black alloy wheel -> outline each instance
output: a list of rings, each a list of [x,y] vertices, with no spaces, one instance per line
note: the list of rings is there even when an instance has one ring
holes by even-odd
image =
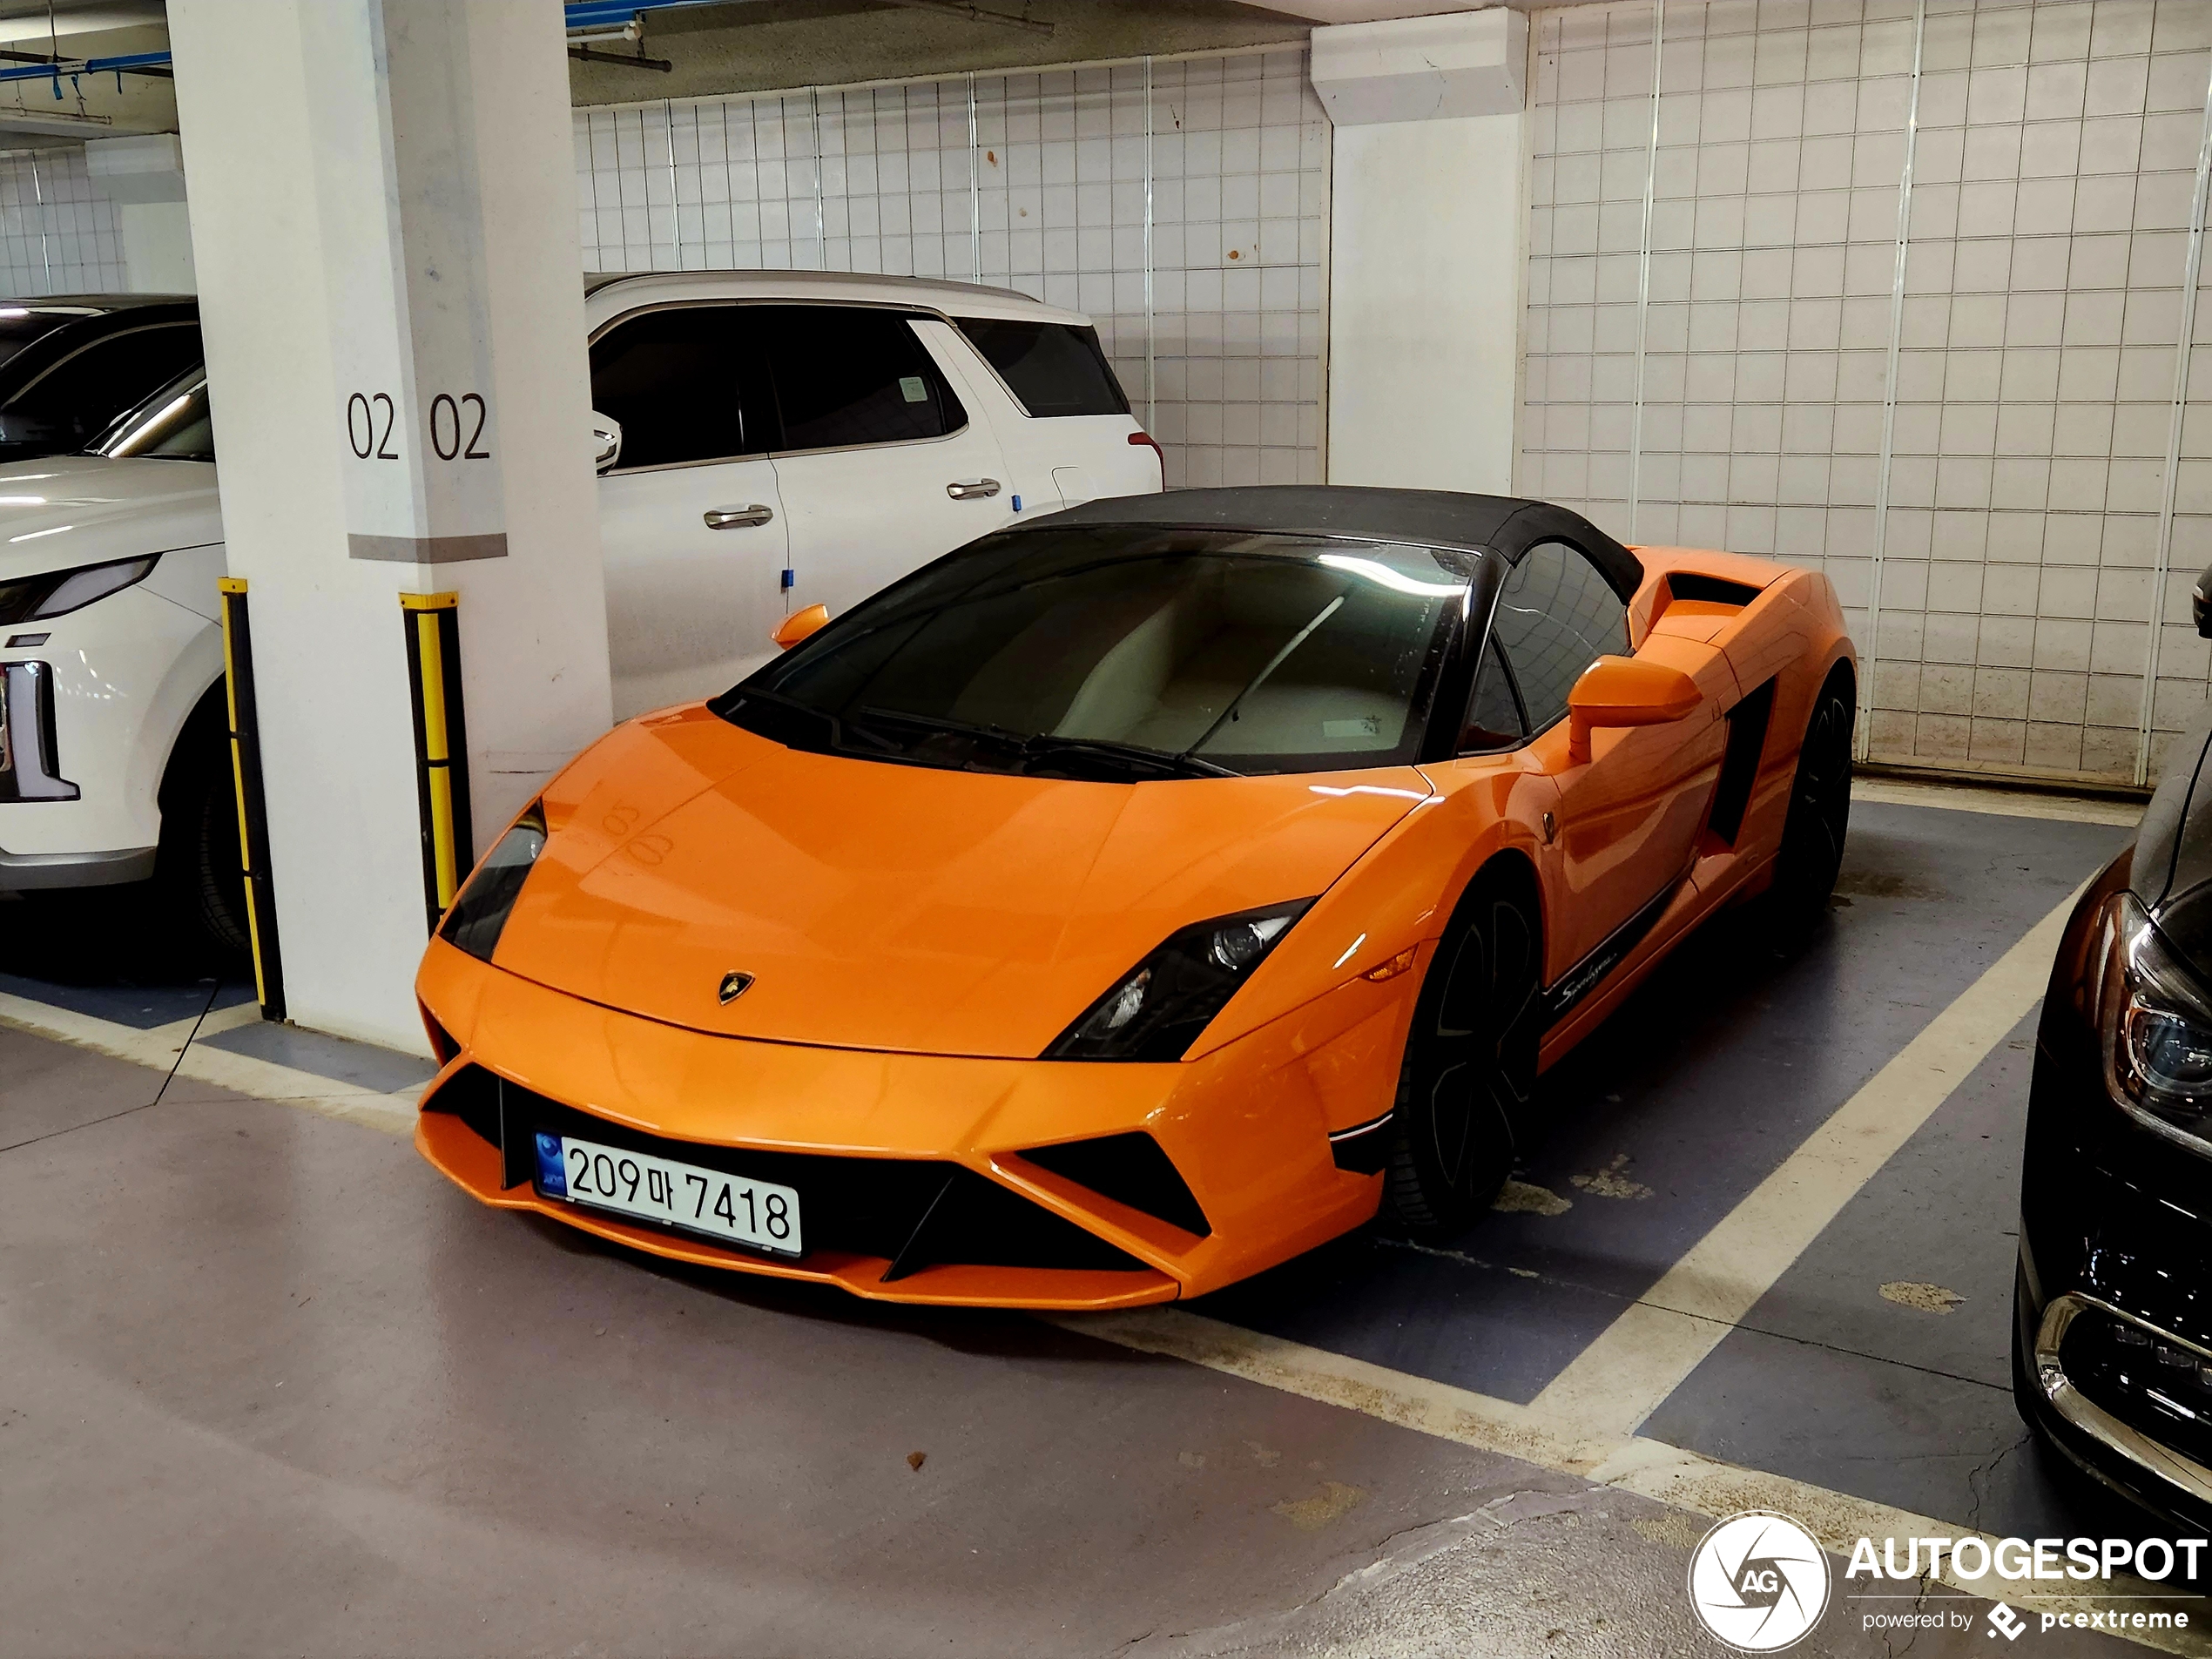
[[[1776,867],[1772,899],[1776,927],[1785,936],[1806,930],[1824,914],[1839,872],[1849,819],[1856,714],[1849,671],[1839,665],[1831,675],[1814,701],[1798,759]]]
[[[1385,1188],[1386,1209],[1399,1225],[1419,1236],[1444,1237],[1463,1231],[1484,1211],[1508,1177],[1514,1162],[1514,1122],[1534,1094],[1541,1029],[1541,927],[1532,880],[1494,866],[1478,874],[1458,905],[1423,982],[1402,1064]]]

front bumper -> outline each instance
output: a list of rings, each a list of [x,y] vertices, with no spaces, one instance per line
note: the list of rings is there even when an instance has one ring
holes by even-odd
[[[4,702],[5,737],[0,739],[0,891],[105,885],[144,879],[160,837],[159,791],[179,732],[194,707],[222,675],[220,629],[179,604],[133,586],[37,627],[37,645],[0,649],[0,702]]]
[[[2212,1352],[2140,1319],[2114,1305],[2074,1291],[2051,1298],[2038,1317],[2022,1310],[2033,1325],[2028,1362],[2037,1425],[2076,1462],[2146,1508],[2202,1527],[2212,1513],[2212,1468],[2188,1453],[2203,1452],[2201,1444],[2184,1449],[2168,1443],[2177,1426],[2195,1429],[2196,1424],[2172,1425],[2173,1413],[2196,1414],[2205,1391],[2194,1377],[2180,1382],[2162,1373],[2182,1375],[2212,1363]],[[2142,1378],[2133,1388],[2107,1365],[2095,1366],[2095,1381],[2078,1380],[2066,1370],[2069,1341],[2084,1323],[2099,1323],[2108,1352],[2114,1337],[2124,1331],[2141,1354]],[[2163,1407],[2170,1424],[2144,1424]],[[2120,1409],[2108,1409],[2096,1396],[2112,1398]]]
[[[2061,943],[2039,1032],[2027,1124],[2014,1339],[2016,1389],[2024,1413],[2055,1447],[2099,1480],[2155,1514],[2200,1529],[2212,1527],[2212,1163],[2137,1125],[2108,1101],[2084,985],[2094,918],[2105,898],[2127,884],[2125,856],[2086,893]]]
[[[13,854],[0,850],[0,892],[44,890],[125,884],[149,879],[156,871],[157,846],[79,853]]]
[[[1295,1013],[1189,1064],[1094,1064],[889,1053],[708,1035],[590,1004],[486,965],[434,939],[417,988],[450,1056],[425,1096],[415,1142],[430,1163],[485,1204],[527,1210],[661,1256],[748,1272],[829,1284],[873,1300],[1076,1309],[1136,1305],[1198,1294],[1272,1266],[1370,1219],[1381,1197],[1379,1176],[1340,1167],[1330,1130],[1388,1112],[1411,994],[1366,986],[1376,1010],[1346,1025],[1341,1008]],[[595,1211],[540,1193],[519,1149],[536,1129],[567,1130],[797,1187],[807,1209],[809,1254],[796,1260],[761,1255]],[[1124,1203],[1028,1155],[1142,1134],[1157,1144],[1198,1213],[1117,1187]]]

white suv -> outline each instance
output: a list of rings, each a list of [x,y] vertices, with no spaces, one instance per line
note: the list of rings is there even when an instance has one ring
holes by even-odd
[[[774,651],[769,637],[787,613],[819,602],[834,613],[919,565],[1027,513],[1163,488],[1160,454],[1133,417],[1087,320],[1008,291],[913,280],[795,273],[690,273],[589,279],[587,303],[615,711],[617,718],[723,691]],[[236,845],[223,731],[216,589],[223,553],[206,389],[195,371],[122,419],[91,454],[0,466],[0,892],[163,879],[191,915],[220,941],[239,943]]]

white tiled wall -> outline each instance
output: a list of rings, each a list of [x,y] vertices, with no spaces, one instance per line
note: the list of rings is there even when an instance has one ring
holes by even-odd
[[[2158,773],[2166,742],[2205,706],[2209,650],[2188,625],[2188,587],[2212,554],[2212,353],[2195,353],[2186,421],[2174,404],[2191,219],[2212,62],[2212,3],[2179,0],[1666,0],[1653,143],[1653,5],[1641,3],[1538,14],[1523,488],[1577,502],[1629,539],[1721,546],[1823,565],[1843,594],[1869,674],[1871,757],[1912,764],[2123,781]],[[2181,440],[2154,705],[2145,725],[2143,688],[2166,500],[2165,455]],[[1893,305],[1901,197],[1907,210],[1903,292]],[[1907,115],[1918,108],[1910,190],[1905,188]],[[2212,336],[2210,303],[2195,308],[2196,338]]]
[[[765,266],[937,276],[1014,287],[1091,315],[1133,404],[1167,450],[1170,485],[1319,480],[1321,462],[1329,125],[1307,81],[1304,51],[1292,51],[580,111],[577,152],[585,265],[602,271]]]
[[[21,298],[52,293],[118,291],[128,287],[119,231],[114,205],[95,193],[80,147],[0,155],[0,295]]]

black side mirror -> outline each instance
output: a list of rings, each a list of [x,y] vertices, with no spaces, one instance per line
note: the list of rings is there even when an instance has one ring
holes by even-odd
[[[2212,638],[2212,568],[2208,568],[2194,585],[2191,597],[2193,619],[2199,637]]]

